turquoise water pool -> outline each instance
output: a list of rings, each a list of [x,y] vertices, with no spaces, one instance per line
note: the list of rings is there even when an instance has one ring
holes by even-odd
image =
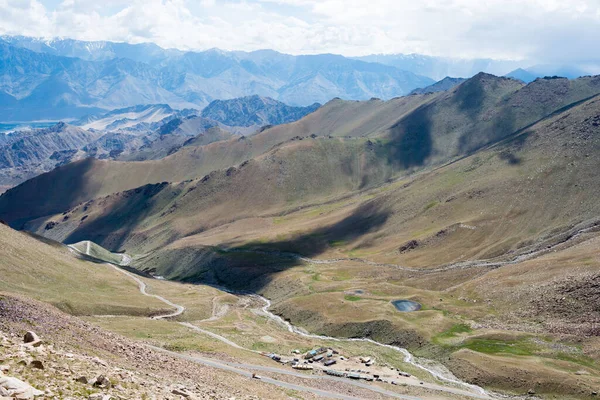
[[[394,300],[396,301],[392,301],[392,303],[397,310],[401,312],[411,312],[420,310],[422,306],[418,303],[410,300]]]

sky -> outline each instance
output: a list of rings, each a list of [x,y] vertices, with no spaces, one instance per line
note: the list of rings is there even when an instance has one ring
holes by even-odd
[[[105,40],[135,43],[153,42],[163,47],[197,51],[212,48],[248,51],[267,48],[290,54],[333,53],[354,56],[371,54],[412,53],[461,58],[485,58],[523,60],[552,63],[584,63],[600,56],[600,0],[194,0],[0,0],[0,34],[16,34],[39,37],[65,37],[83,40]]]

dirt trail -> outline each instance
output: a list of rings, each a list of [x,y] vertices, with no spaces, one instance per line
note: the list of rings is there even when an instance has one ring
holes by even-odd
[[[393,268],[399,270],[422,274],[426,274],[450,271],[451,270],[473,268],[488,268],[493,269],[508,265],[512,265],[544,255],[553,251],[560,246],[567,246],[576,244],[576,239],[578,239],[583,235],[590,233],[596,233],[600,231],[600,221],[592,221],[578,228],[558,234],[544,242],[530,248],[522,250],[504,260],[497,259],[465,261],[453,263],[430,269],[420,269],[407,267],[395,264],[374,262],[366,259],[353,257],[328,259],[313,259],[296,253],[288,252],[242,249],[228,249],[218,248],[221,252],[260,254],[276,256],[295,259],[312,264],[331,264],[343,262],[357,262],[372,266]],[[549,242],[553,244],[545,244]]]
[[[157,315],[152,317],[152,319],[161,319],[172,318],[181,315],[185,311],[185,307],[174,303],[168,300],[161,296],[148,293],[147,290],[147,285],[140,279],[136,276],[124,270],[118,266],[110,263],[106,263],[104,264],[113,268],[120,273],[125,275],[136,282],[138,285],[140,292],[144,295],[149,297],[153,297],[170,306],[176,310],[166,314]],[[80,250],[73,246],[69,245],[68,247],[72,250],[82,254]],[[131,258],[123,254],[123,260],[128,261],[127,264],[124,263],[121,265],[127,265]],[[89,255],[90,242],[88,240],[85,255]]]
[[[167,314],[163,314],[151,317],[153,319],[163,319],[172,318],[181,315],[185,311],[185,307],[174,303],[168,300],[161,296],[147,293],[147,285],[140,279],[134,275],[122,269],[115,265],[107,263],[109,265],[119,272],[127,276],[137,282],[141,293],[146,296],[153,297],[174,308],[176,310]]]

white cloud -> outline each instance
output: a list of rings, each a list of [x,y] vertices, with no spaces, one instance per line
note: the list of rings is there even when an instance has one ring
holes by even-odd
[[[219,48],[249,50],[269,48],[293,54],[330,52],[351,55],[382,53],[415,52],[442,56],[529,59],[552,62],[589,59],[597,48],[596,38],[600,37],[600,3],[596,0],[287,0],[132,0],[106,0],[102,2],[86,0],[66,0],[52,5],[51,0],[0,0],[0,33],[20,34],[38,36],[64,36],[87,40],[110,40],[136,42],[153,41],[162,46],[189,49]]]

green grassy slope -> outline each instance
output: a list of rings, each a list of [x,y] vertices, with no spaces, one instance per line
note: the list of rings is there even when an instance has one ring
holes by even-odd
[[[40,241],[29,235],[15,231],[0,223],[0,291],[23,294],[52,304],[63,310],[76,315],[105,314],[150,315],[166,308],[163,303],[140,294],[137,285],[128,278],[118,273],[111,267],[104,264],[86,261],[75,258],[65,246],[47,241]]]
[[[113,253],[98,245],[92,242],[88,241],[83,241],[71,245],[72,248],[74,248],[81,253],[95,259],[117,265],[123,265],[123,255],[119,254]]]
[[[27,182],[0,197],[0,217],[17,228],[29,220],[64,211],[84,201],[141,186],[148,183],[175,182],[199,178],[215,170],[228,168],[265,154],[280,144],[297,137],[366,137],[383,139],[385,146],[378,154],[397,171],[438,165],[451,159],[469,154],[486,144],[499,140],[567,106],[600,92],[600,77],[589,77],[571,81],[564,79],[542,79],[525,86],[515,80],[479,74],[448,92],[399,98],[384,102],[377,100],[358,102],[334,100],[301,120],[290,124],[273,127],[251,137],[234,139],[196,146],[185,146],[179,151],[161,160],[138,162],[121,162],[86,160],[63,167]]]
[[[322,201],[328,198],[381,184],[392,176],[393,170],[378,152],[385,146],[376,140],[307,138],[303,140],[293,140],[239,167],[215,172],[205,178],[179,183],[151,185],[87,202],[49,220],[43,219],[28,223],[27,228],[58,240],[69,242],[89,239],[113,250],[143,247],[151,250],[180,238],[236,220],[256,216],[277,214],[287,209],[301,207],[313,201]]]
[[[66,213],[31,223],[28,228],[57,239],[71,241],[89,238],[113,250],[132,250],[138,253],[217,245],[233,249],[248,246],[298,252],[310,256],[342,252],[347,256],[363,254],[376,261],[425,268],[464,260],[497,258],[528,249],[539,242],[557,240],[573,226],[593,220],[599,214],[597,170],[600,151],[597,121],[598,99],[592,99],[544,121],[507,140],[440,168],[385,184],[395,171],[377,149],[386,146],[375,140],[308,139],[290,142],[239,168],[213,173],[205,179],[182,183],[153,185],[84,203]],[[191,256],[188,263],[178,263],[191,276],[198,259]]]

